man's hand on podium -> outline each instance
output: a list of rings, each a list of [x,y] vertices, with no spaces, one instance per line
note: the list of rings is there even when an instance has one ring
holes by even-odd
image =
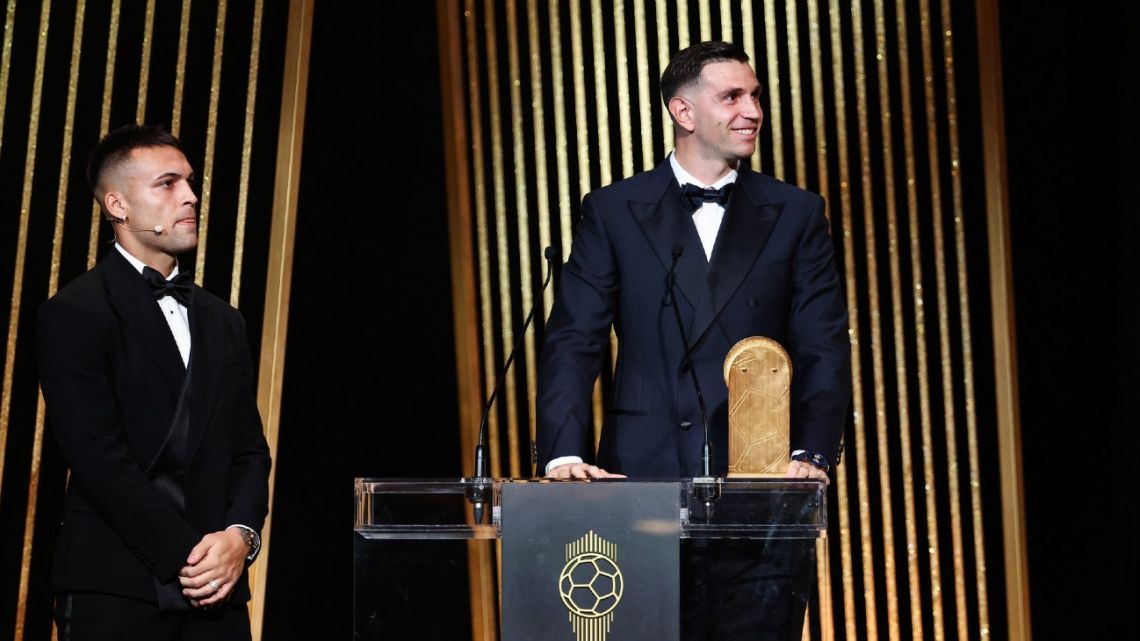
[[[599,467],[580,462],[578,463],[568,463],[551,468],[546,474],[546,478],[557,479],[577,479],[600,478],[626,478],[625,475],[610,473]]]
[[[825,484],[829,484],[829,477],[825,471],[805,461],[791,460],[788,465],[786,476],[789,478],[810,478],[822,480]]]

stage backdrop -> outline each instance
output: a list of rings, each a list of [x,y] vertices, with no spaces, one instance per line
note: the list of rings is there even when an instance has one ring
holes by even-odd
[[[828,639],[982,639],[1029,634],[1018,436],[1007,291],[1008,271],[996,15],[992,2],[952,3],[948,0],[468,0],[437,3],[463,452],[473,452],[481,405],[534,303],[545,318],[554,292],[541,292],[545,246],[554,246],[559,265],[567,258],[581,199],[588,191],[654,167],[672,148],[671,126],[658,94],[658,79],[672,53],[709,38],[736,41],[749,53],[762,84],[765,121],[752,167],[825,196],[850,310],[854,400],[842,458],[830,496],[829,558],[820,562],[819,596],[811,611],[812,637]],[[536,355],[543,337],[541,327],[529,335],[490,423],[491,467],[495,477],[533,475]],[[495,547],[470,546],[474,638],[494,640],[494,590]],[[598,423],[609,381],[604,373],[594,396]]]
[[[198,252],[183,259],[200,283],[244,312],[258,366],[259,405],[272,449],[276,447],[291,264],[311,9],[308,1],[272,2],[97,0],[66,2],[6,0],[0,60],[0,295],[11,304],[0,308],[5,321],[0,436],[0,635],[17,639],[52,639],[50,568],[68,472],[49,434],[45,439],[43,402],[38,392],[35,346],[35,313],[39,304],[106,254],[112,234],[92,200],[83,175],[88,152],[107,130],[132,122],[160,123],[180,137],[199,177],[200,215]],[[254,639],[260,637],[269,546],[251,572]],[[267,524],[262,543],[272,542]]]

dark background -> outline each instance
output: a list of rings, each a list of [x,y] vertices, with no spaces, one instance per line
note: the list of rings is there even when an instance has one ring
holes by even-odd
[[[308,469],[301,476],[278,474],[266,637],[324,637],[349,626],[351,597],[349,525],[353,476],[458,476],[463,453],[459,453],[443,169],[436,25],[432,3],[408,3],[384,9],[379,41],[370,18],[346,9],[316,10],[282,425],[278,469]],[[1137,142],[1133,125],[1123,115],[1136,112],[1135,88],[1128,85],[1125,24],[1137,21],[1023,1],[1001,2],[1012,247],[1032,621],[1037,637],[1048,638],[1066,622],[1080,621],[1124,638],[1135,637],[1136,569],[1136,393],[1138,350],[1135,335],[1138,225],[1124,198],[1124,182],[1137,168],[1123,151]],[[365,313],[362,298],[375,288],[391,308]],[[960,101],[977,100],[977,92],[959,88]],[[989,599],[1004,602],[1005,594],[992,592]]]

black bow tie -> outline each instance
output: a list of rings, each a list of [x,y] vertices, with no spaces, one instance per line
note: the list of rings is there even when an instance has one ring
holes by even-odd
[[[690,211],[694,212],[698,209],[706,202],[715,202],[723,207],[727,205],[735,183],[728,183],[718,189],[710,188],[703,188],[686,182],[682,187],[681,193],[690,207]]]
[[[142,275],[154,294],[156,301],[168,295],[173,297],[184,306],[189,307],[191,303],[193,294],[193,275],[188,272],[181,272],[170,280],[165,279],[159,272],[149,267],[144,266]]]

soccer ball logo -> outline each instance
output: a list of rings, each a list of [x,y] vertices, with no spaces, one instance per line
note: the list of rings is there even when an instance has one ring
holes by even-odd
[[[601,617],[611,612],[621,599],[624,587],[624,582],[621,571],[614,560],[603,554],[592,552],[587,552],[573,557],[564,567],[559,579],[559,587],[562,600],[569,611],[575,615],[588,618]]]

